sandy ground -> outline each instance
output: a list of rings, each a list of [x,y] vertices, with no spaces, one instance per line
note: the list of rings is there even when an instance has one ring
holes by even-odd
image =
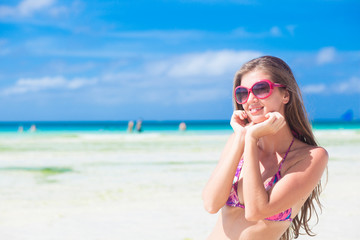
[[[47,139],[35,139],[36,143],[43,141],[39,146],[27,139],[14,139],[11,147],[6,139],[0,139],[0,143],[4,150],[0,154],[0,231],[1,239],[10,240],[87,239],[85,240],[140,239],[189,240],[205,239],[215,224],[217,216],[206,213],[202,206],[201,192],[218,158],[227,136],[178,137],[150,136],[139,139],[129,139],[133,142],[128,148],[123,143],[130,143],[128,139],[94,136],[83,138],[74,138],[68,143],[67,139],[52,139],[52,145],[57,145],[56,149],[46,145]],[[360,216],[359,191],[360,176],[358,172],[360,168],[358,135],[346,144],[338,144],[329,137],[338,138],[337,133],[326,137],[329,141],[325,142],[330,155],[328,180],[322,199],[324,207],[319,224],[313,229],[318,235],[312,239],[321,240],[355,240],[360,239],[357,217]],[[115,141],[123,147],[107,149]],[[133,149],[133,144],[139,140],[142,144],[140,148]],[[88,150],[101,144],[107,148],[102,149]],[[29,144],[38,151],[24,149]],[[298,239],[310,239],[306,235]],[[16,146],[15,150],[6,150]],[[44,166],[53,168],[48,170]]]

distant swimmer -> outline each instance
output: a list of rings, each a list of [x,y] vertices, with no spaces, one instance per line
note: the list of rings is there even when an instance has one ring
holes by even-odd
[[[136,129],[138,132],[142,132],[142,121],[140,118],[136,123]]]
[[[36,132],[37,128],[36,130],[36,126],[34,123],[32,126],[31,124],[30,131],[31,132]]]
[[[18,128],[18,132],[21,133],[22,133],[24,129],[23,126],[19,126]]]
[[[129,132],[133,132],[134,124],[134,122],[133,121],[129,121],[128,123],[128,127],[127,131]]]
[[[185,131],[187,127],[185,122],[181,122],[179,125],[179,130],[181,131]]]

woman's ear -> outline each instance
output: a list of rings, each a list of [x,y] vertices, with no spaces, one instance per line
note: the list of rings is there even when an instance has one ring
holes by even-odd
[[[286,104],[290,101],[290,95],[289,91],[285,89],[284,92],[283,99],[283,103]]]

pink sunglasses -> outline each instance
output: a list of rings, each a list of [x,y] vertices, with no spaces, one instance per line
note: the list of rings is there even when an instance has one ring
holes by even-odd
[[[239,104],[243,104],[246,103],[249,97],[251,91],[253,95],[259,99],[264,99],[270,96],[274,87],[287,87],[284,85],[280,84],[271,82],[270,80],[265,79],[258,82],[257,82],[249,89],[243,86],[240,86],[236,87],[234,93],[236,102]]]

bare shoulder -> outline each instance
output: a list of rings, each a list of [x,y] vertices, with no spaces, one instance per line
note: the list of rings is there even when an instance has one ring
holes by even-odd
[[[286,172],[291,171],[302,171],[306,170],[323,172],[327,165],[328,161],[328,154],[326,150],[322,147],[318,146],[312,146],[299,141],[298,141],[295,148],[291,153],[288,166]]]
[[[327,164],[328,160],[328,154],[326,150],[322,147],[316,146],[318,147],[312,147],[310,150],[310,155],[314,161],[325,164]]]

